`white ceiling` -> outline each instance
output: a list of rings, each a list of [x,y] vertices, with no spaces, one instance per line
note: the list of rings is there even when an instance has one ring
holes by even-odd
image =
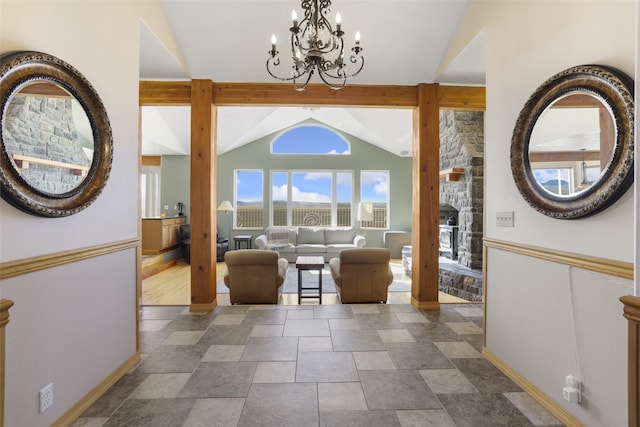
[[[274,82],[265,69],[272,32],[282,41],[287,39],[291,9],[295,8],[301,16],[300,1],[290,0],[159,0],[185,64],[184,68],[145,25],[141,25],[140,80],[176,80],[207,79],[220,82]],[[410,85],[435,82],[460,85],[484,85],[484,34],[479,34],[458,57],[453,60],[441,74],[435,75],[471,0],[333,0],[331,18],[339,11],[341,15],[346,47],[351,48],[353,36],[358,29],[361,33],[365,65],[363,71],[348,83]],[[218,112],[218,155],[249,142],[309,119],[313,119],[366,141],[398,155],[411,155],[411,110],[347,108],[241,107],[219,107]],[[189,107],[144,107],[142,121],[143,155],[189,154]],[[278,43],[281,57],[285,58],[286,42]]]

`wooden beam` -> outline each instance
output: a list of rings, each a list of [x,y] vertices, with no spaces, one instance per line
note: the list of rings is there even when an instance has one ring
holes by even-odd
[[[486,108],[486,92],[485,87],[467,86],[439,86],[438,100],[440,109],[457,110],[480,110],[484,111]]]
[[[619,299],[624,305],[624,316],[628,321],[628,418],[628,423],[629,427],[640,427],[640,296],[624,296]]]
[[[418,88],[418,107],[414,110],[413,125],[413,165],[412,169],[413,183],[412,201],[413,205],[412,228],[412,304],[419,309],[439,309],[438,299],[439,257],[438,247],[439,239],[439,103],[439,88],[438,84],[428,85],[420,84]]]
[[[6,347],[5,342],[6,338],[5,327],[9,321],[9,309],[14,305],[13,301],[6,299],[0,299],[0,427],[4,427],[4,418],[5,374],[5,351]]]
[[[212,104],[213,86],[211,80],[193,80],[191,86],[191,152],[190,191],[191,209],[190,213],[191,243],[191,301],[190,312],[212,311],[216,306],[216,219],[215,215],[216,189],[215,177],[216,173],[216,130],[217,120],[216,107]]]
[[[214,83],[214,90],[217,106],[270,105],[305,106],[312,105],[335,106],[376,107],[395,108],[411,108],[417,106],[417,92],[415,86],[352,85],[347,86],[339,90],[334,90],[323,84],[311,84],[303,91],[295,91],[291,84],[277,83]]]
[[[191,81],[139,81],[139,105],[144,106],[165,105],[191,105]]]

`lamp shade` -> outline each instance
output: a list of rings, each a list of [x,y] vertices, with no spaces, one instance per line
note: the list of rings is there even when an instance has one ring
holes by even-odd
[[[374,217],[373,214],[373,204],[371,203],[358,203],[358,207],[357,218],[358,221],[372,221]]]
[[[221,202],[217,209],[219,211],[223,211],[227,212],[229,211],[233,211],[234,209],[232,205],[229,201],[225,200],[226,201]]]

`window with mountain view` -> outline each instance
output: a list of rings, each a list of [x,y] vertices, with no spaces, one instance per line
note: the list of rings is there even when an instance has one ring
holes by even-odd
[[[236,209],[234,217],[234,228],[241,229],[261,229],[263,226],[263,212],[264,208],[263,197],[263,170],[235,170],[235,205]]]
[[[360,177],[361,187],[361,193],[360,200],[364,203],[371,203],[373,206],[373,220],[369,221],[362,221],[361,227],[371,229],[388,229],[388,209],[389,205],[388,201],[389,177],[389,171],[382,170],[378,171],[369,171],[363,170]]]

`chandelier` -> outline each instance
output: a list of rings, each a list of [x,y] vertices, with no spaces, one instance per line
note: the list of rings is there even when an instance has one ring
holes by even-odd
[[[363,49],[360,45],[360,32],[355,33],[355,45],[352,49],[347,63],[344,58],[344,33],[341,28],[341,16],[337,12],[335,21],[336,25],[334,31],[328,19],[331,4],[331,0],[301,0],[301,6],[304,11],[304,17],[300,23],[294,9],[291,15],[294,24],[290,29],[291,55],[292,61],[290,77],[282,77],[275,74],[275,67],[280,65],[279,53],[276,49],[276,36],[272,35],[271,42],[272,46],[266,64],[267,71],[274,78],[283,81],[293,81],[294,90],[302,91],[306,88],[312,76],[317,73],[323,82],[333,89],[338,90],[345,86],[347,80],[359,74],[364,65],[364,58],[361,54]]]

